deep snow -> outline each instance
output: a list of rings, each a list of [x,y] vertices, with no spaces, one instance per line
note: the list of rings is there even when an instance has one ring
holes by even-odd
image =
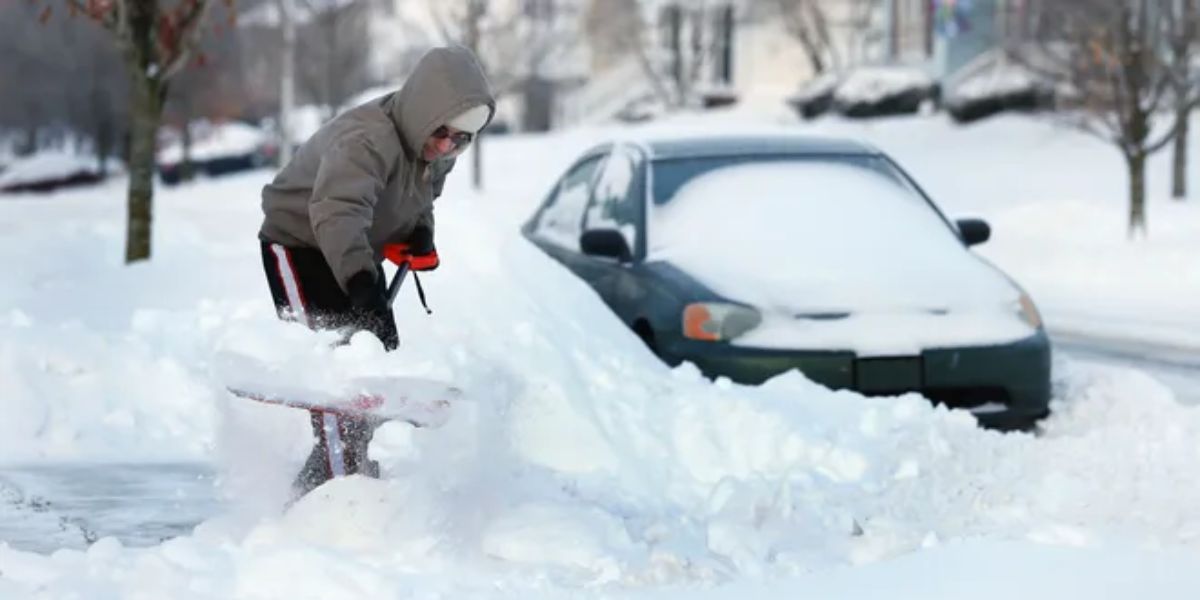
[[[792,372],[755,388],[706,381],[688,364],[673,371],[657,363],[583,285],[520,238],[515,230],[577,150],[597,139],[597,130],[580,130],[552,138],[489,139],[487,196],[468,191],[465,162],[438,206],[440,269],[425,280],[435,315],[427,318],[408,289],[397,302],[403,348],[388,355],[370,335],[331,350],[328,336],[274,320],[254,239],[263,171],[160,191],[153,262],[121,266],[123,201],[119,180],[93,190],[0,199],[0,254],[16,265],[0,289],[0,432],[5,462],[212,460],[230,509],[181,538],[150,548],[125,548],[114,539],[44,557],[0,546],[0,597],[353,598],[365,597],[722,597],[815,595],[820,597],[1010,595],[1050,598],[1089,593],[1107,597],[1190,597],[1197,584],[1200,412],[1178,404],[1166,387],[1138,372],[1062,361],[1056,364],[1056,410],[1040,437],[979,431],[968,414],[932,408],[918,396],[873,399],[825,390]],[[1151,241],[1126,245],[1120,226],[1093,232],[1089,224],[1119,223],[1122,213],[1111,188],[1120,176],[1091,166],[1108,155],[1092,141],[1015,118],[963,131],[926,118],[870,126],[821,121],[816,128],[864,133],[898,156],[948,209],[990,217],[998,232],[983,252],[1029,287],[1051,322],[1081,323],[1101,312],[1187,321],[1196,314],[1180,297],[1195,289],[1197,209],[1154,201]],[[218,359],[234,349],[273,357],[297,376],[331,365],[360,374],[401,373],[453,380],[469,394],[443,429],[419,432],[397,423],[379,430],[373,449],[387,480],[338,479],[283,511],[287,482],[307,451],[307,417],[290,409],[237,402],[222,392]],[[1077,275],[1073,265],[1090,265],[1102,251],[1106,265]],[[1112,291],[1109,303],[1079,303],[1099,291]],[[1069,321],[1080,307],[1099,309]]]

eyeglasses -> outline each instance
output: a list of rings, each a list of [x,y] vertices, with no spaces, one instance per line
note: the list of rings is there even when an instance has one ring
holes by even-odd
[[[470,143],[473,139],[473,134],[469,132],[458,131],[452,132],[444,125],[439,127],[432,133],[432,137],[439,139],[444,139],[449,138],[456,147],[461,147]]]

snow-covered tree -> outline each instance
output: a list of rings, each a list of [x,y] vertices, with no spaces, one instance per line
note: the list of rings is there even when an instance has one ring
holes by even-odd
[[[733,17],[740,2],[728,0],[613,0],[609,2],[594,2],[587,13],[587,28],[592,39],[609,46],[598,51],[631,56],[637,63],[659,102],[670,108],[679,108],[696,102],[705,82],[712,79],[712,68],[722,51],[729,48]]]
[[[841,57],[831,32],[831,25],[826,2],[819,0],[763,0],[777,14],[789,35],[801,46],[814,74],[819,75],[829,70],[838,71],[841,67]]]
[[[1172,114],[1172,86],[1177,74],[1169,49],[1174,0],[1054,0],[1041,5],[1042,16],[1053,21],[1055,27],[1046,27],[1042,38],[1026,61],[1057,81],[1067,90],[1066,101],[1072,109],[1071,124],[1113,143],[1124,158],[1129,172],[1129,236],[1147,233],[1146,190],[1146,164],[1149,156],[1167,146],[1177,136],[1178,124],[1174,119],[1164,119]]]

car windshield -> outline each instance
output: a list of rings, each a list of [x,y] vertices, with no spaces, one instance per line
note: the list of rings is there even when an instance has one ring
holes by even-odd
[[[671,201],[683,186],[693,179],[716,170],[739,165],[754,164],[780,164],[844,166],[857,168],[880,175],[893,181],[903,189],[911,191],[919,199],[919,195],[887,160],[875,155],[762,155],[745,154],[733,156],[713,156],[690,158],[657,160],[653,164],[653,199],[655,204],[662,205]]]
[[[778,158],[694,159],[656,163],[653,174],[656,200],[648,214],[648,259],[668,261],[695,275],[709,287],[725,295],[780,306],[862,307],[875,302],[944,308],[947,288],[974,297],[980,291],[995,297],[990,285],[974,285],[980,269],[937,210],[885,159],[867,156]]]

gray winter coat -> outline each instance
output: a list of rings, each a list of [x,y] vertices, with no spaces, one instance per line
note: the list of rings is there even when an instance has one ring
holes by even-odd
[[[486,78],[474,56],[462,47],[443,47],[426,52],[400,90],[354,108],[329,121],[296,151],[295,156],[262,191],[264,218],[259,238],[287,246],[319,248],[344,291],[348,279],[361,270],[375,272],[384,244],[404,241],[419,223],[433,228],[433,200],[440,195],[445,176],[453,166],[453,158],[428,164],[420,156],[424,143],[435,129],[468,108],[484,104],[494,111],[495,103]]]

